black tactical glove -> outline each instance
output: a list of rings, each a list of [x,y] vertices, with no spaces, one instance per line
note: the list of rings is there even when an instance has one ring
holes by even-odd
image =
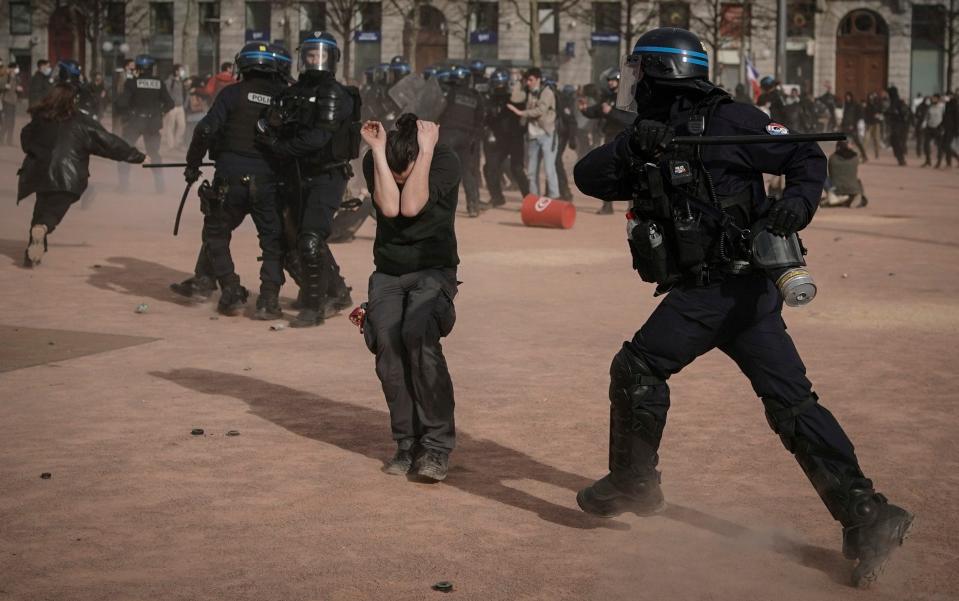
[[[675,132],[672,127],[660,122],[651,120],[640,120],[634,124],[629,141],[630,149],[636,154],[644,158],[652,158],[669,144],[675,136]]]
[[[200,169],[196,167],[189,166],[185,168],[184,173],[185,180],[187,184],[192,184],[196,182],[200,177],[201,173]]]
[[[787,237],[795,233],[805,225],[805,217],[806,211],[799,199],[783,199],[775,202],[768,212],[766,228],[772,233],[779,236]]]
[[[263,149],[276,154],[277,152],[277,145],[279,140],[276,136],[269,132],[257,131],[254,142],[258,146]]]
[[[140,164],[144,162],[146,158],[146,155],[138,150],[136,150],[131,154],[128,162],[135,164]]]

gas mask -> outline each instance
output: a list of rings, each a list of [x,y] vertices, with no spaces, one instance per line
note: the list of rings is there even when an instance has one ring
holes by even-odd
[[[761,270],[775,283],[781,294],[786,305],[793,307],[804,306],[816,297],[817,288],[812,276],[805,267],[804,250],[797,234],[793,234],[787,237],[778,236],[766,230],[764,224],[757,224],[752,231],[751,252],[753,266]]]

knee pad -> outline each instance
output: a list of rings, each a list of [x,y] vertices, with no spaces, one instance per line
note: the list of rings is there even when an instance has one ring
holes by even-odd
[[[297,239],[297,245],[299,253],[304,260],[309,263],[316,264],[321,262],[325,256],[327,249],[326,243],[319,233],[312,231],[305,231],[300,233]]]

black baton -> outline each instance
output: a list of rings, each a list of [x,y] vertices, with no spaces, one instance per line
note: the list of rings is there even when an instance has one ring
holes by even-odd
[[[829,132],[825,133],[815,133],[755,135],[746,135],[738,136],[734,135],[722,136],[678,136],[672,139],[670,144],[691,145],[721,145],[744,144],[785,143],[797,143],[827,141],[842,141],[847,139],[847,134],[839,132]]]
[[[184,168],[188,166],[188,163],[152,163],[150,164],[142,164],[141,167],[144,168]],[[215,163],[202,163],[197,166],[202,167],[215,166]]]
[[[173,233],[174,236],[177,236],[183,210],[190,191],[194,182],[188,182],[182,196],[176,215]]]

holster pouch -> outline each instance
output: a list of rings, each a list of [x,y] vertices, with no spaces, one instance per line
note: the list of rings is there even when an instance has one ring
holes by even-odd
[[[639,274],[643,281],[661,284],[670,282],[675,269],[670,269],[672,262],[667,249],[662,226],[652,219],[635,219],[631,221],[632,227],[628,237],[628,241],[633,261],[633,267]]]
[[[703,263],[705,259],[705,249],[703,245],[703,237],[700,225],[700,219],[685,215],[678,215],[673,219],[677,251],[677,261],[681,269],[687,269]]]
[[[198,190],[198,195],[200,199],[200,203],[201,213],[205,216],[211,216],[217,214],[222,207],[227,191],[227,183],[215,178],[212,184],[207,180],[203,180]]]

